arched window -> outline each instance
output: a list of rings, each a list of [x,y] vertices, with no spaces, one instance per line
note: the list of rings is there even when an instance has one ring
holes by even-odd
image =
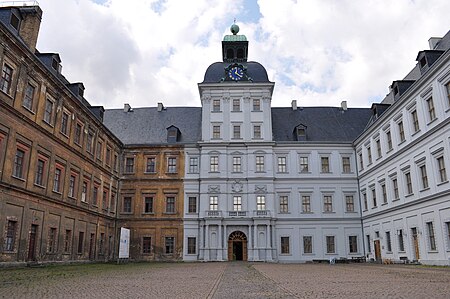
[[[244,57],[244,50],[242,49],[238,49],[237,52],[237,58],[239,59],[243,59]]]
[[[233,49],[227,49],[227,59],[233,59],[234,57],[234,53]]]

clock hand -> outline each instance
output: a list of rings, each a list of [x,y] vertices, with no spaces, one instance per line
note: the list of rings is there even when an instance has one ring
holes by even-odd
[[[237,70],[235,70],[235,74],[241,78],[243,77],[243,76],[239,74]]]

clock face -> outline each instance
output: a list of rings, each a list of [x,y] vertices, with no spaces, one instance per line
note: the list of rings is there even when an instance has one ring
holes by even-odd
[[[240,80],[244,77],[244,73],[242,68],[237,66],[233,66],[228,72],[228,75],[231,80],[235,80],[236,81]]]

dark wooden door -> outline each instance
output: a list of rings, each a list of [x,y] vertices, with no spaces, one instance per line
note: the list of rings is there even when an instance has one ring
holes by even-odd
[[[93,233],[92,232],[90,236],[89,251],[89,259],[92,260],[94,259],[95,253],[94,251],[95,247],[94,249],[95,239],[95,234]]]
[[[35,261],[36,259],[36,241],[37,235],[38,225],[31,225],[31,229],[29,235],[28,257],[28,260],[31,261]]]
[[[414,254],[414,259],[418,261],[420,259],[419,242],[418,237],[417,228],[413,228],[411,229],[413,242]]]
[[[380,240],[375,240],[374,243],[375,253],[375,257],[376,261],[381,262],[381,249]]]

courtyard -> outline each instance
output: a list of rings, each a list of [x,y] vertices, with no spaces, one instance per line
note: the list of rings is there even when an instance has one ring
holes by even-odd
[[[120,265],[108,264],[60,265],[34,268],[0,269],[0,298],[450,298],[450,268],[421,266],[358,264],[271,264],[267,263],[226,262],[222,263],[133,263]]]

